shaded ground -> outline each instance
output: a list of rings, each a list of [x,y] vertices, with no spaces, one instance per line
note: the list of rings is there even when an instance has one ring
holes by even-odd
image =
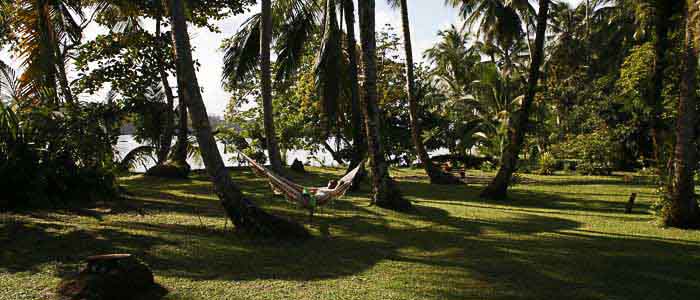
[[[246,171],[233,171],[234,178],[255,201],[276,213],[286,215],[306,224],[317,237],[309,241],[290,243],[245,239],[231,231],[205,177],[197,175],[191,180],[163,180],[133,176],[120,179],[131,195],[124,204],[77,211],[38,212],[0,216],[0,299],[41,299],[50,297],[51,290],[61,278],[76,272],[82,259],[89,255],[119,252],[135,253],[151,266],[159,282],[170,290],[169,299],[614,299],[692,299],[700,289],[700,232],[657,228],[648,210],[653,200],[653,187],[639,183],[625,184],[622,177],[591,177],[569,176],[532,177],[538,183],[515,186],[510,201],[484,201],[477,197],[480,186],[433,186],[418,177],[420,171],[394,170],[402,190],[418,208],[414,214],[400,214],[369,206],[367,194],[357,193],[336,202],[319,213],[310,225],[304,212],[278,198],[273,198],[265,182]],[[310,178],[297,178],[307,184],[322,185],[343,170],[314,169]],[[639,194],[635,215],[623,215],[625,201],[632,191]]]

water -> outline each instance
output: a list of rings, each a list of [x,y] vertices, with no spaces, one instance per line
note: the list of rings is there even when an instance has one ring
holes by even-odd
[[[323,149],[319,152],[312,154],[308,151],[304,150],[295,150],[287,151],[286,156],[286,161],[287,165],[291,165],[296,158],[306,165],[319,166],[329,166],[336,167],[340,165],[334,160],[329,152]],[[116,147],[119,153],[120,157],[124,157],[128,152],[142,145],[135,140],[132,135],[121,135],[119,139]],[[223,144],[217,141],[217,146],[226,166],[231,167],[239,166],[236,154],[230,152],[226,152]],[[192,169],[204,169],[205,167],[200,157],[189,157],[187,161],[190,165]],[[150,160],[144,165],[140,165],[132,171],[139,172],[144,172],[149,168],[155,165],[155,161]],[[450,152],[446,149],[438,149],[430,152],[431,156],[447,154]]]
[[[293,150],[286,153],[287,164],[290,165],[295,159],[299,159],[302,163],[314,166],[338,166],[338,164],[327,151],[324,150],[313,155],[308,151],[304,150]],[[128,152],[138,147],[144,145],[139,143],[130,135],[121,135],[119,139],[116,147],[119,153],[120,157],[124,157]],[[217,141],[217,146],[226,166],[231,167],[239,165],[235,154],[230,152],[226,152],[223,144]],[[193,169],[204,169],[205,167],[200,157],[188,157],[188,162]],[[150,160],[144,165],[140,165],[133,171],[138,172],[144,172],[155,164],[155,162]]]

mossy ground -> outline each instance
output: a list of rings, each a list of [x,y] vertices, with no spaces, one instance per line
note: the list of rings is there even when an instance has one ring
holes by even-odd
[[[231,174],[250,198],[272,212],[304,222],[315,236],[312,240],[297,242],[279,242],[242,237],[231,230],[205,176],[197,172],[188,180],[149,178],[137,175],[119,179],[130,193],[125,203],[78,210],[40,211],[0,215],[0,299],[47,299],[61,278],[76,272],[85,256],[108,253],[134,253],[151,266],[158,282],[170,290],[167,299],[563,299],[694,299],[700,289],[700,232],[661,228],[655,225],[650,206],[654,199],[654,187],[648,184],[626,182],[621,175],[605,177],[523,175],[538,182],[514,186],[508,201],[484,200],[477,197],[482,185],[451,186],[429,185],[426,177],[417,178],[421,170],[392,170],[403,193],[418,209],[412,213],[396,213],[369,205],[368,186],[317,213],[311,224],[306,213],[272,195],[266,183],[248,171],[235,171]],[[344,170],[311,168],[302,180],[307,184],[322,185]],[[639,193],[634,215],[623,214],[625,203],[631,192]]]

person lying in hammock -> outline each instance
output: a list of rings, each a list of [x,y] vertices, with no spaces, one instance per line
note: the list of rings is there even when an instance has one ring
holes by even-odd
[[[309,187],[303,186],[275,173],[261,165],[243,153],[239,151],[239,155],[249,162],[250,166],[257,175],[268,178],[269,184],[274,193],[283,195],[288,201],[297,203],[306,208],[313,208],[317,206],[322,206],[345,195],[351,186],[354,179],[357,175],[364,164],[364,160],[339,180],[331,180],[326,187]]]

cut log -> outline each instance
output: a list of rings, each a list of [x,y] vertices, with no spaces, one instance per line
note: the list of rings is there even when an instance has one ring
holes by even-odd
[[[67,300],[90,299],[100,300],[135,299],[160,299],[167,293],[165,289],[156,284],[151,269],[130,254],[109,254],[93,256],[86,258],[87,265],[77,276],[62,281],[57,288],[58,298]]]

